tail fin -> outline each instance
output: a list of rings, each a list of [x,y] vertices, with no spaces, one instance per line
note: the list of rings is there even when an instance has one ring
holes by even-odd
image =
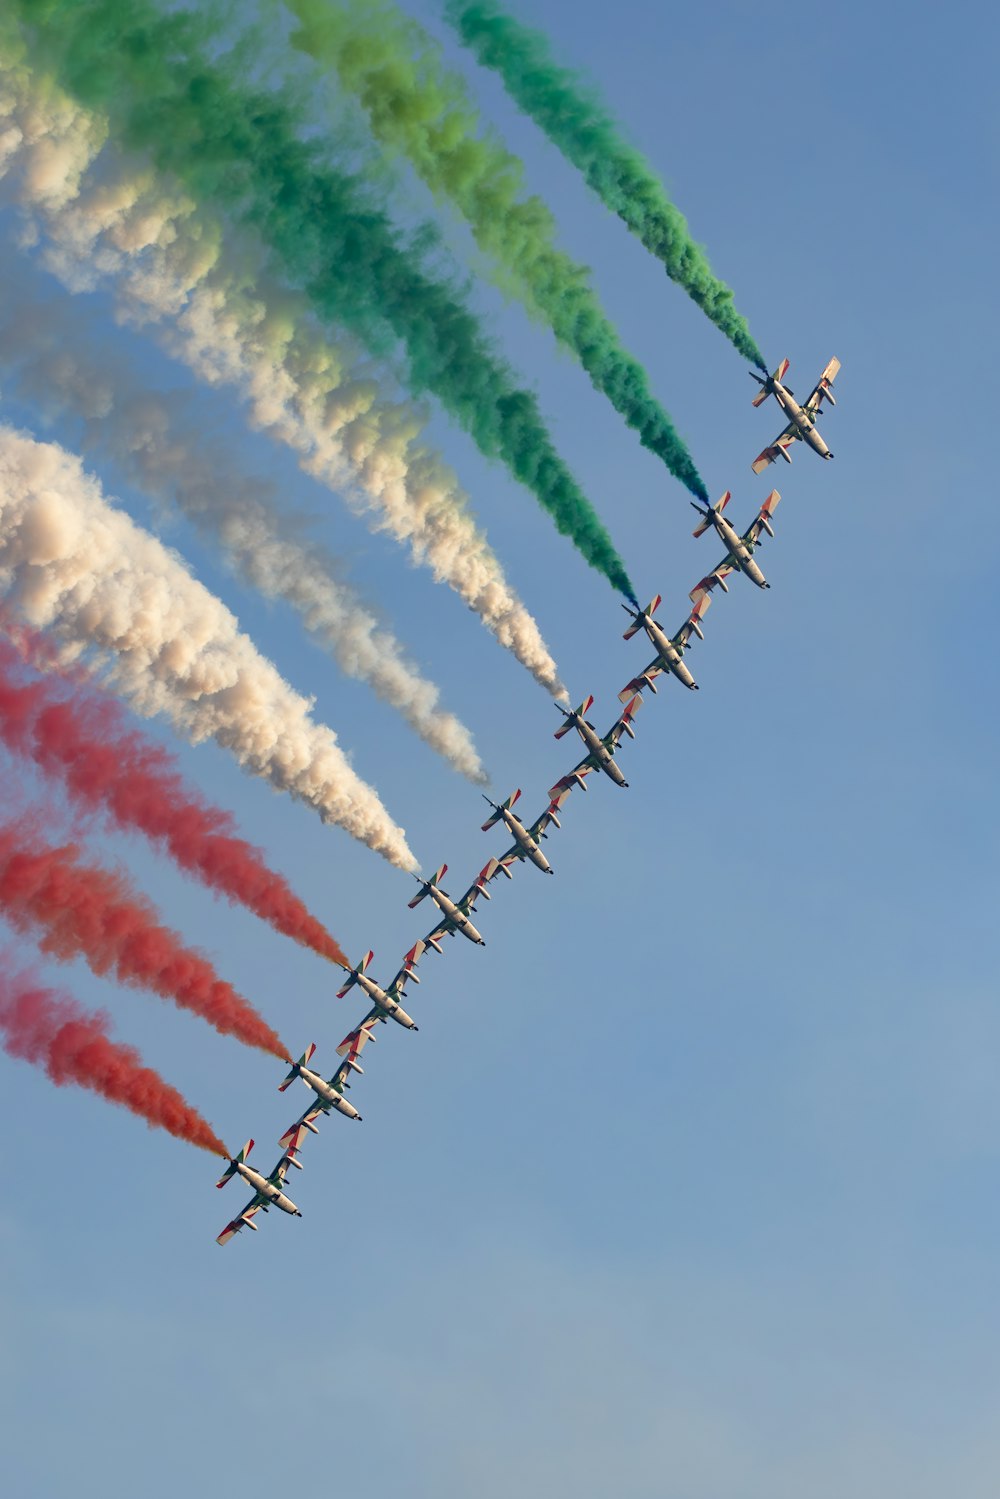
[[[413,909],[424,899],[429,892],[427,886],[432,885],[438,885],[448,868],[447,864],[442,864],[429,879],[426,884],[408,904],[409,908]]]
[[[594,698],[591,694],[587,699],[583,701],[575,712],[581,717],[584,717],[594,703]],[[562,726],[555,733],[554,737],[559,740],[574,726],[571,720],[571,717],[567,717]]]
[[[753,375],[759,382],[762,388],[755,396],[752,402],[753,406],[758,407],[774,392],[770,385],[772,381],[783,382],[791,362],[785,357],[781,362],[771,377],[766,381],[761,380],[759,376]]]
[[[642,617],[634,618],[633,623],[628,628],[622,637],[625,641],[629,640],[643,628]],[[652,616],[656,611],[661,601],[661,596],[657,594],[643,613],[647,618]]]
[[[714,515],[721,514],[731,499],[731,492],[727,490],[719,501],[706,512],[702,512],[703,518],[692,534],[696,539],[712,528]],[[698,509],[697,504],[693,507]]]
[[[279,1086],[278,1091],[284,1092],[298,1076],[301,1068],[307,1066],[316,1049],[315,1043],[311,1043],[296,1064],[294,1064],[284,1080]]]
[[[229,1165],[216,1185],[220,1188],[226,1184],[237,1171],[239,1165],[245,1161],[255,1143],[252,1137],[245,1144],[235,1157],[231,1158]]]
[[[487,831],[501,819],[504,810],[509,810],[517,801],[522,793],[518,788],[514,793],[497,806],[492,814],[482,826],[482,831]],[[490,799],[483,797],[488,801]]]
[[[342,987],[337,993],[337,998],[343,998],[358,981],[357,975],[366,971],[374,956],[373,949],[368,951],[354,969],[350,971]]]

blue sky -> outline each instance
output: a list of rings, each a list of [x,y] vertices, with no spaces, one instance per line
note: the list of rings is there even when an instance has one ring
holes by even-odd
[[[741,4],[686,8],[539,0],[532,13],[567,61],[588,69],[684,210],[772,363],[788,354],[797,390],[839,355],[838,406],[825,420],[834,463],[801,453],[774,478],[784,497],[762,559],[773,589],[765,596],[735,578],[691,656],[701,693],[668,685],[642,709],[624,793],[605,783],[574,799],[549,847],[555,878],[522,869],[484,910],[485,952],[454,942],[411,995],[420,1035],[383,1030],[356,1093],[365,1123],[325,1121],[294,1187],[305,1215],[218,1250],[212,1239],[243,1198],[213,1192],[213,1162],[80,1092],[51,1090],[32,1069],[1,1057],[11,1178],[0,1214],[6,1474],[19,1499],[273,1492],[276,1482],[329,1480],[360,1495],[676,1499],[993,1496],[999,1479],[996,1265],[1000,1020],[995,999],[996,509],[991,477],[997,138],[992,69],[997,21],[982,4],[923,11],[853,4],[788,17]],[[777,429],[774,407],[755,412],[741,359],[438,24],[435,7],[417,4],[558,217],[565,247],[590,264],[605,305],[687,439],[714,497],[732,487],[736,517],[748,519],[769,486],[748,464]],[[214,393],[207,407],[239,458],[286,484],[475,732],[499,794],[521,787],[531,816],[574,753],[543,694],[458,603],[243,425],[238,407]],[[480,284],[474,299],[539,395],[559,445],[605,516],[644,600],[659,591],[671,627],[719,547],[692,540],[687,497],[538,328]],[[331,725],[402,824],[426,870],[446,859],[460,889],[502,841],[479,832],[484,804],[359,685],[342,680],[284,612],[245,593],[184,526],[164,531]],[[594,692],[596,722],[611,723],[617,689],[647,660],[606,584],[584,566],[530,499],[438,415],[432,423],[520,593],[536,613],[575,700]],[[374,946],[381,976],[426,927],[404,877],[237,769],[217,748],[181,749],[184,770],[237,819],[353,954]],[[135,842],[106,839],[165,914],[260,1006],[296,1051],[315,1039],[323,1065],[358,1013],[320,961],[189,883]],[[200,1106],[234,1148],[252,1133],[266,1162],[306,1093],[278,1095],[279,1069],[143,995],[123,992],[79,970],[42,970],[115,1016],[116,1028]],[[108,320],[106,335],[142,360],[154,386],[187,386],[186,372]],[[145,503],[95,458],[106,487],[147,521]],[[28,423],[14,392],[3,411]]]

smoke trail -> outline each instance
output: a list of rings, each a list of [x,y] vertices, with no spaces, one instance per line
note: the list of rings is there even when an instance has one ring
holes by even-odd
[[[208,1122],[153,1070],[145,1066],[136,1049],[109,1040],[110,1018],[101,1013],[89,1014],[69,995],[44,988],[28,975],[11,972],[9,954],[3,954],[4,961],[0,968],[0,1038],[7,1054],[43,1067],[56,1087],[74,1083],[127,1108],[142,1119],[206,1151],[226,1157],[229,1153]]]
[[[732,290],[712,273],[705,251],[693,241],[685,218],[669,200],[648,161],[625,140],[591,84],[555,62],[546,38],[502,12],[491,0],[445,0],[445,15],[482,65],[498,72],[512,98],[583,175],[591,189],[616,213],[696,303],[745,357],[765,371],[766,365],[744,317],[734,308]]]
[[[531,491],[588,562],[629,598],[634,592],[623,565],[595,511],[552,446],[533,394],[517,388],[510,369],[499,359],[457,291],[427,271],[429,231],[405,241],[358,178],[325,162],[316,136],[302,138],[293,88],[278,96],[247,85],[244,63],[209,62],[201,43],[212,44],[215,27],[203,12],[162,15],[145,0],[14,0],[12,10],[25,19],[33,59],[85,105],[106,111],[116,135],[129,149],[148,151],[159,170],[169,172],[263,237],[279,272],[305,291],[320,317],[351,328],[376,355],[389,353],[398,339],[406,350],[409,379],[414,391],[432,391],[488,457],[499,457]]]
[[[350,588],[336,577],[337,562],[317,542],[296,539],[296,519],[283,512],[273,483],[236,469],[229,445],[212,437],[198,417],[197,403],[181,392],[161,393],[145,390],[142,374],[132,361],[109,353],[86,311],[68,298],[43,300],[16,256],[0,250],[0,278],[9,298],[0,309],[0,366],[15,375],[14,389],[20,388],[49,415],[70,413],[84,421],[84,450],[97,446],[111,453],[128,478],[151,497],[174,502],[202,531],[221,543],[230,562],[249,585],[291,604],[318,642],[330,651],[346,674],[367,681],[382,699],[397,708],[420,736],[470,780],[482,784],[488,780],[468,730],[454,715],[438,708],[439,690],[407,659],[400,644]]]
[[[44,257],[51,270],[73,290],[90,289],[101,277],[116,276],[119,299],[132,322],[158,324],[169,351],[210,382],[232,384],[249,403],[252,423],[293,450],[305,472],[343,496],[353,509],[406,545],[415,564],[430,567],[437,582],[447,582],[505,647],[558,699],[566,694],[535,621],[510,587],[496,558],[469,514],[468,501],[451,470],[417,438],[425,420],[416,408],[383,400],[347,341],[315,326],[300,294],[276,290],[257,263],[247,264],[204,207],[151,183],[150,174],[99,159],[103,177],[81,197],[82,179],[102,148],[103,122],[16,65],[0,65],[0,174],[14,179],[22,202],[42,217],[51,242]],[[26,231],[37,239],[37,223]]]
[[[18,653],[0,636],[0,737],[10,752],[29,759],[51,779],[62,781],[77,807],[102,816],[110,826],[126,832],[138,832],[209,888],[244,906],[284,934],[335,963],[346,961],[342,948],[278,875],[267,868],[262,852],[238,837],[231,814],[209,806],[195,791],[186,787],[173,759],[166,750],[126,727],[120,706],[93,687],[76,683],[67,697],[59,692],[71,685],[48,677],[23,681]]]
[[[625,351],[589,283],[589,271],[556,248],[553,216],[539,197],[523,198],[521,165],[493,132],[482,134],[479,117],[460,77],[444,68],[437,43],[391,0],[348,0],[332,7],[328,0],[283,0],[300,22],[290,41],[313,58],[335,69],[343,86],[358,97],[380,142],[404,154],[433,193],[451,200],[468,221],[479,248],[499,262],[499,280],[548,321],[557,337],[576,354],[597,390],[603,393],[643,442],[693,494],[705,498],[705,486],[681,437],[649,390],[647,372]]]
[[[178,936],[160,924],[152,907],[128,887],[125,877],[97,866],[80,862],[77,848],[50,846],[27,818],[0,823],[0,912],[18,932],[39,933],[41,950],[63,962],[81,956],[96,975],[111,973],[120,983],[149,990],[204,1019],[219,1032],[283,1059],[289,1055],[286,1046],[246,999],[218,977],[208,959],[186,947]]]
[[[194,743],[210,738],[231,751],[243,767],[313,807],[325,822],[334,822],[401,869],[416,867],[402,830],[393,824],[376,793],[354,773],[330,730],[313,722],[307,701],[295,693],[239,629],[235,616],[188,573],[179,559],[104,500],[98,483],[84,474],[80,461],[56,446],[0,426],[0,590],[33,627],[50,627],[77,655],[92,647],[109,664],[112,681],[141,715],[165,714]]]

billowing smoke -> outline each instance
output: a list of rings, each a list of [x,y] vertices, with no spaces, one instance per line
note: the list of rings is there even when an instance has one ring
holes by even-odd
[[[91,182],[86,174],[102,150],[106,124],[18,66],[0,66],[0,172],[35,219],[25,232],[32,238],[47,233],[46,263],[72,290],[86,290],[111,276],[125,317],[161,326],[165,346],[209,382],[231,384],[249,404],[252,423],[294,451],[304,471],[340,495],[376,529],[386,531],[408,548],[414,564],[430,567],[436,581],[446,583],[553,696],[566,696],[536,622],[517,597],[473,517],[455,475],[420,439],[425,417],[417,408],[385,398],[348,338],[317,327],[301,295],[277,289],[248,250],[235,250],[208,206],[178,192],[171,194],[147,171],[125,167],[105,151]]]
[[[142,1060],[137,1050],[109,1039],[110,1019],[102,1013],[88,1013],[71,996],[44,987],[29,975],[15,971],[11,954],[4,953],[0,971],[0,1043],[8,1054],[42,1067],[54,1086],[73,1084],[90,1090],[188,1143],[220,1156],[229,1156],[224,1144],[201,1114]]]
[[[96,975],[110,974],[120,983],[150,991],[203,1018],[219,1032],[284,1059],[289,1054],[285,1045],[246,999],[219,977],[206,957],[186,947],[179,936],[162,925],[152,907],[130,887],[125,875],[82,860],[76,847],[52,845],[41,833],[38,818],[23,817],[0,823],[0,913],[15,930],[35,935],[43,952],[65,962],[81,956]]]
[[[283,0],[300,22],[291,39],[302,51],[334,69],[342,86],[358,97],[380,142],[404,155],[435,196],[449,199],[468,222],[478,245],[496,264],[498,282],[548,322],[556,336],[580,361],[595,388],[608,399],[645,446],[698,498],[708,499],[704,484],[674,423],[650,393],[646,370],[625,350],[589,282],[589,271],[557,248],[554,218],[540,198],[523,196],[521,163],[492,131],[486,133],[460,76],[444,67],[439,44],[391,0],[348,0],[333,6],[326,0]]]
[[[10,753],[32,761],[49,779],[62,783],[76,811],[99,817],[119,831],[140,833],[185,871],[219,894],[242,905],[286,935],[335,963],[347,961],[340,946],[293,892],[282,877],[267,867],[263,853],[238,836],[231,814],[209,805],[197,791],[186,785],[175,760],[167,750],[126,725],[120,705],[78,674],[70,677],[49,671],[43,677],[28,677],[23,670],[23,656],[38,657],[44,639],[20,630],[20,651],[0,635],[0,738]]]
[[[240,470],[229,445],[215,436],[199,402],[183,392],[149,391],[136,363],[103,347],[90,310],[74,298],[39,295],[38,281],[12,248],[0,246],[0,282],[7,292],[0,310],[0,369],[5,389],[22,393],[47,415],[70,414],[84,423],[84,449],[110,453],[127,478],[150,497],[176,504],[201,531],[220,543],[227,560],[249,585],[294,607],[317,643],[327,649],[347,675],[364,680],[457,770],[480,785],[488,781],[468,730],[454,715],[439,708],[439,689],[408,660],[399,641],[337,574],[337,561],[315,542],[300,539],[304,521],[286,512],[272,482]]]
[[[162,13],[150,0],[49,0],[43,9],[25,0],[11,0],[11,13],[23,23],[30,58],[86,106],[108,114],[112,136],[127,149],[148,153],[159,172],[171,174],[200,198],[209,198],[239,226],[260,237],[276,275],[302,290],[322,323],[347,327],[379,358],[403,350],[407,384],[416,393],[433,393],[488,458],[499,458],[532,493],[589,564],[630,599],[634,593],[622,560],[599,517],[550,441],[535,395],[520,387],[456,287],[440,274],[429,251],[435,237],[427,230],[403,235],[376,201],[372,183],[331,162],[326,140],[304,128],[297,88],[263,91],[251,82],[242,50],[227,58],[217,52],[221,7],[206,2],[196,11]]]
[[[163,714],[194,743],[210,738],[230,751],[244,768],[305,803],[400,868],[416,867],[402,830],[392,822],[374,790],[354,773],[331,730],[312,721],[309,705],[243,635],[233,614],[188,572],[177,556],[106,501],[96,480],[87,476],[79,460],[55,444],[41,443],[8,427],[0,427],[0,593],[31,626],[50,628],[71,655],[94,652],[105,662],[115,687],[141,715]]]
[[[445,14],[482,65],[497,72],[513,100],[580,172],[603,203],[620,217],[665,269],[746,358],[766,371],[764,360],[743,316],[735,310],[732,290],[712,272],[705,252],[693,239],[684,216],[668,199],[662,185],[645,158],[625,140],[592,85],[555,61],[545,36],[522,25],[489,0],[446,0]]]

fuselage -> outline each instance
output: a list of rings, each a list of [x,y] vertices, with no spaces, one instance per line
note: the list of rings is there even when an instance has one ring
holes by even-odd
[[[305,1067],[299,1066],[299,1075],[306,1084],[321,1099],[332,1108],[350,1118],[359,1119],[360,1115],[354,1107],[342,1094],[320,1075]]]
[[[270,1181],[252,1168],[242,1162],[237,1165],[237,1170],[241,1177],[247,1181],[250,1186],[269,1202],[283,1211],[292,1215],[299,1215],[299,1211],[293,1201]]]
[[[508,809],[502,809],[502,816],[505,823],[518,845],[523,851],[525,856],[540,869],[545,872],[552,872],[551,867],[538,845],[518,818]]]
[[[683,652],[657,623],[647,616],[644,621],[644,629],[657,652],[664,667],[689,689],[695,689],[697,685],[692,674],[683,659]]]
[[[580,714],[573,715],[576,728],[589,753],[593,758],[596,764],[617,785],[624,788],[627,784],[622,772],[616,762],[613,755],[595,729]]]
[[[437,905],[443,916],[452,924],[453,928],[474,943],[480,945],[485,945],[485,941],[465,913],[442,891],[431,883],[428,887],[428,892]]]
[[[357,971],[357,982],[367,997],[387,1015],[406,1028],[416,1028],[413,1020],[392,997],[364,973]]]
[[[823,458],[832,458],[832,453],[819,433],[814,421],[780,382],[772,379],[772,390],[780,405],[798,431],[802,439]]]
[[[736,532],[720,513],[713,512],[713,523],[717,532],[724,543],[729,549],[731,558],[741,572],[745,573],[758,587],[765,588],[767,584],[759,566],[753,559],[752,549],[740,534]]]

